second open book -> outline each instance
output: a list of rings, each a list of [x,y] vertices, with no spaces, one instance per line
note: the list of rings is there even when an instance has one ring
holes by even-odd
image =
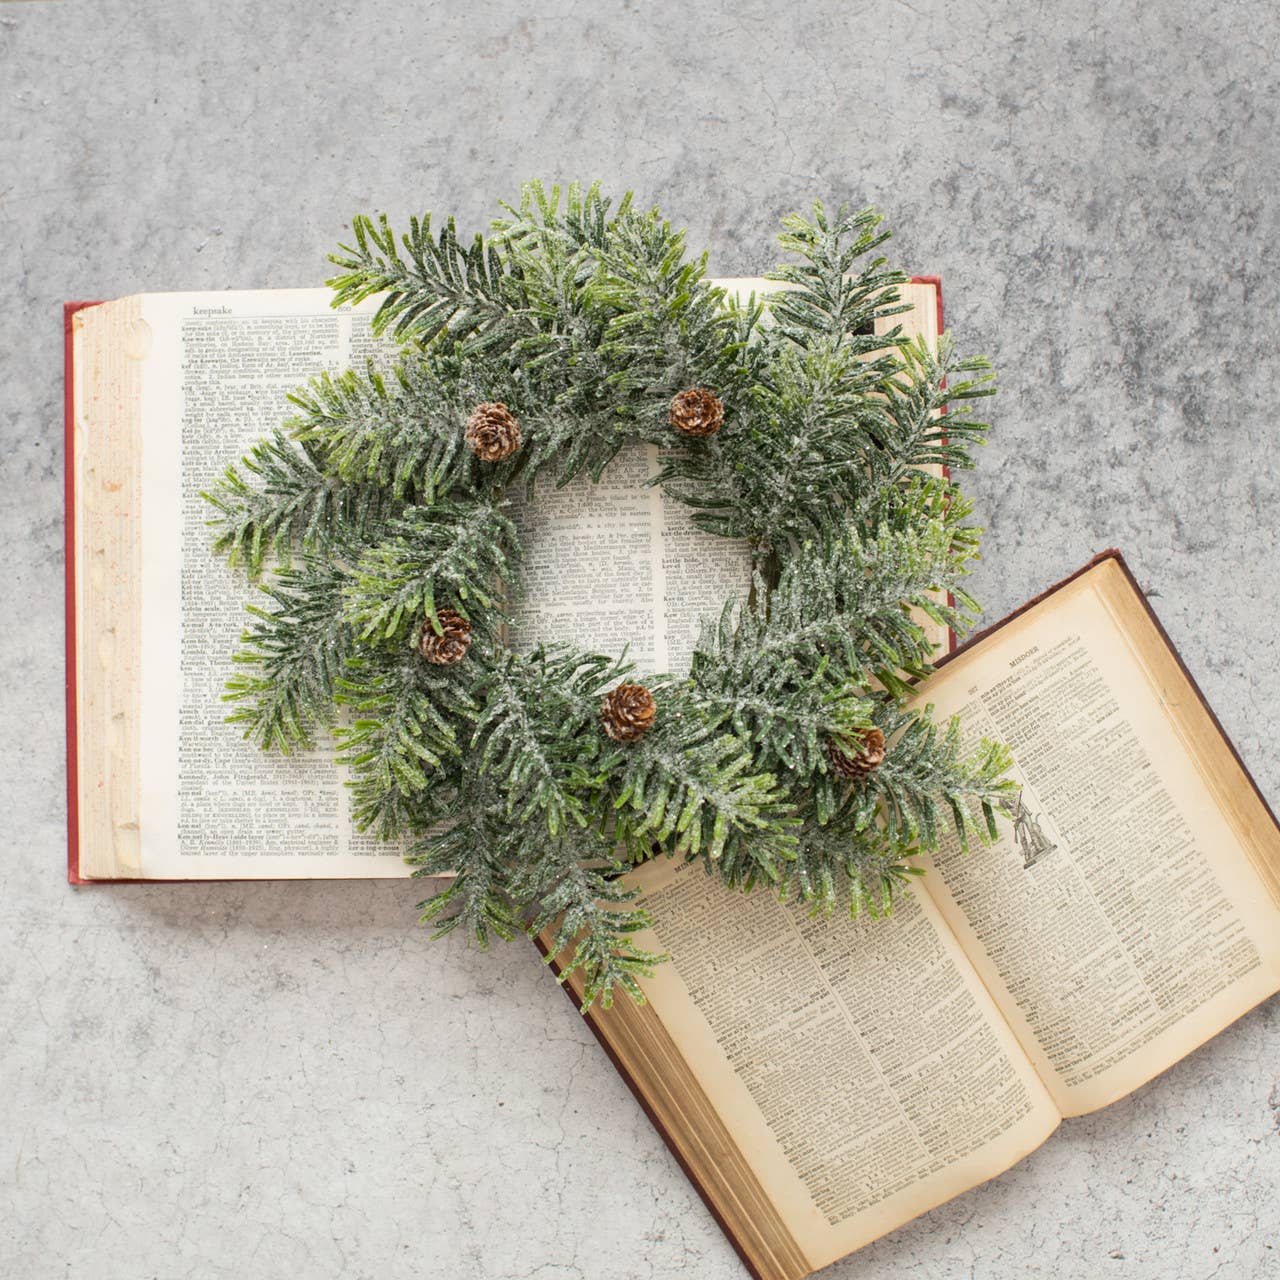
[[[946,660],[919,695],[943,713],[962,712],[968,733],[997,737],[1012,747],[1019,793],[1009,801],[999,843],[967,854],[945,844],[914,891],[898,899],[891,919],[812,918],[803,903],[783,904],[767,891],[730,895],[698,866],[656,861],[631,876],[656,924],[636,945],[673,956],[642,984],[649,1003],[590,1013],[593,1028],[755,1275],[773,1280],[802,1277],[1013,1164],[1044,1141],[1064,1118],[1107,1106],[1171,1065],[1280,987],[1280,831],[1116,553],[1111,553]]]

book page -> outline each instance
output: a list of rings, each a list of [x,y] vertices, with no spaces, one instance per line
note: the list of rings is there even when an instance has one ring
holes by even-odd
[[[1091,1110],[1115,1100],[1163,1070],[1280,987],[1280,915],[1241,838],[1250,836],[1230,814],[1252,792],[1242,775],[1215,785],[1196,757],[1231,757],[1215,728],[1184,732],[1178,718],[1199,704],[1115,560],[1106,560],[976,645],[930,679],[921,694],[942,716],[960,711],[967,734],[1003,740],[1013,751],[1019,794],[1007,803],[998,844],[963,855],[953,839],[940,849],[926,883],[1066,1115]],[[1276,842],[1274,826],[1256,822],[1257,837]],[[1167,668],[1152,679],[1161,655]]]
[[[222,697],[246,618],[244,606],[260,594],[243,573],[212,553],[211,509],[199,494],[291,414],[287,394],[316,374],[359,366],[379,347],[368,330],[372,309],[333,311],[328,289],[144,295],[141,314],[150,331],[150,347],[143,360],[141,412],[143,448],[142,511],[141,875],[165,878],[375,877],[408,875],[400,847],[358,833],[352,823],[347,790],[326,739],[313,752],[288,756],[261,750],[225,719],[232,708]]]
[[[584,475],[557,489],[549,476],[539,476],[532,501],[521,491],[508,499],[525,549],[522,571],[523,596],[513,613],[508,643],[519,652],[554,641],[614,657],[626,650],[638,676],[660,673],[687,674],[703,617],[716,620],[728,599],[745,602],[751,586],[751,562],[748,544],[702,532],[693,524],[692,509],[645,483],[660,472],[660,451],[655,445],[631,444],[607,465],[597,485]]]
[[[1042,1142],[1060,1121],[1058,1112],[927,895],[904,892],[891,919],[810,918],[803,905],[781,903],[765,888],[748,895],[729,892],[697,864],[658,859],[631,873],[656,923],[637,937],[638,945],[673,957],[641,982],[649,1003],[767,1198],[815,1269],[1012,1165]]]

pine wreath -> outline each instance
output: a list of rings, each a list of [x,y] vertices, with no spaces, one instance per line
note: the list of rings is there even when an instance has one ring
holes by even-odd
[[[631,936],[649,922],[617,877],[654,852],[696,860],[733,890],[763,885],[822,910],[881,911],[949,821],[963,841],[988,831],[1008,757],[993,743],[965,753],[957,726],[905,707],[911,680],[930,669],[931,647],[911,608],[963,632],[978,608],[960,585],[979,549],[970,509],[954,482],[921,472],[928,463],[962,471],[987,430],[968,403],[992,393],[988,363],[874,331],[875,319],[901,312],[896,289],[906,278],[873,252],[888,238],[873,210],[787,216],[780,242],[794,259],[771,275],[787,288],[743,303],[715,287],[660,212],[574,185],[563,191],[534,183],[467,247],[449,219],[435,234],[428,214],[398,242],[385,218],[355,220],[354,243],[335,254],[334,306],[381,296],[373,327],[401,344],[396,368],[320,376],[293,397],[298,413],[205,495],[216,508],[216,547],[261,580],[267,607],[255,608],[228,690],[249,738],[283,752],[310,745],[317,728],[331,725],[350,776],[358,825],[383,837],[407,837],[415,875],[457,874],[420,908],[442,933],[462,926],[481,943],[551,926],[587,979],[586,1002],[640,992],[636,979],[662,958],[639,950]],[[672,449],[659,480],[705,531],[751,545],[754,589],[706,621],[688,676],[635,677],[626,660],[556,645],[513,653],[501,641],[504,600],[518,587],[521,547],[503,495],[547,472],[558,482],[599,474],[624,445],[642,440]]]

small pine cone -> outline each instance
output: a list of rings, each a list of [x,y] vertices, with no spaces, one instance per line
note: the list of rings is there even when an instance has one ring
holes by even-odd
[[[826,751],[834,772],[840,777],[851,780],[861,779],[877,769],[883,762],[886,756],[885,738],[881,730],[874,726],[859,732],[858,737],[860,745],[853,755],[847,754],[831,741],[826,744]]]
[[[723,402],[710,390],[695,387],[681,392],[672,399],[669,415],[670,425],[683,434],[696,437],[705,437],[718,432],[723,424],[725,409]]]
[[[601,705],[601,715],[605,731],[611,739],[621,742],[632,742],[641,738],[652,725],[656,717],[657,706],[652,694],[643,685],[623,683],[616,687],[605,696]]]
[[[522,438],[518,421],[504,403],[486,403],[477,405],[467,420],[465,432],[466,443],[483,462],[494,463],[502,461],[514,454],[521,446]]]
[[[461,661],[466,655],[472,640],[472,628],[470,622],[458,612],[450,608],[443,608],[436,613],[443,633],[437,634],[429,618],[423,622],[417,645],[420,654],[427,662],[437,665],[448,665]]]

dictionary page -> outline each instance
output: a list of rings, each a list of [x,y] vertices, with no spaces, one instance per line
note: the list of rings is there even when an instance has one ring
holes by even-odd
[[[584,475],[557,489],[549,475],[539,476],[532,501],[521,491],[508,497],[525,551],[521,571],[523,594],[513,613],[507,641],[517,651],[527,651],[539,643],[559,642],[612,657],[626,651],[639,676],[660,673],[687,674],[703,616],[716,620],[726,600],[745,601],[751,585],[751,559],[748,544],[702,532],[693,523],[691,509],[646,483],[660,471],[660,451],[653,445],[629,444],[606,467],[597,485]]]
[[[962,855],[953,839],[940,849],[925,883],[1067,1116],[1102,1107],[1138,1087],[1280,988],[1280,833],[1117,559],[1108,557],[980,641],[932,676],[921,695],[943,715],[960,712],[967,735],[996,738],[1012,748],[1019,793],[1006,804],[999,843]]]
[[[655,925],[636,936],[637,945],[672,957],[641,983],[648,1001],[641,1013],[661,1023],[662,1033],[644,1035],[624,1065],[652,1074],[654,1053],[666,1059],[647,1086],[652,1106],[684,1066],[694,1082],[675,1102],[692,1116],[696,1133],[672,1132],[679,1119],[662,1121],[704,1190],[740,1234],[732,1201],[764,1200],[815,1270],[1008,1167],[1042,1143],[1059,1123],[1059,1113],[929,897],[913,890],[899,897],[892,918],[810,917],[804,904],[782,904],[770,890],[731,894],[699,864],[659,858],[630,874]],[[617,1006],[597,1019],[605,1033],[637,1016]],[[715,1115],[715,1127],[697,1121],[703,1109]],[[699,1143],[720,1148],[715,1155],[699,1154]]]
[[[78,731],[81,872],[91,878],[243,878],[405,876],[399,848],[361,836],[351,826],[342,773],[333,767],[327,742],[314,753],[286,758],[259,752],[225,721],[224,685],[255,587],[210,552],[209,509],[198,492],[292,413],[286,395],[316,373],[350,368],[391,349],[369,333],[376,302],[334,311],[327,289],[144,295],[86,309],[77,315],[77,597],[80,722]],[[513,498],[513,512],[529,546],[524,599],[512,622],[516,647],[559,639],[611,655],[627,649],[639,672],[686,672],[701,621],[750,591],[750,564],[746,546],[697,531],[687,508],[646,485],[662,460],[653,446],[633,445],[608,467],[599,487],[582,478],[560,490],[540,480],[535,503]],[[907,330],[935,338],[937,297],[934,285],[912,285]],[[755,280],[723,282],[739,294],[776,286]]]
[[[145,878],[277,878],[406,876],[402,847],[359,834],[352,823],[344,772],[335,765],[327,741],[309,754],[264,753],[225,719],[231,707],[222,696],[245,620],[244,606],[259,594],[242,572],[211,552],[210,508],[199,493],[293,412],[286,395],[315,374],[363,366],[367,354],[386,349],[369,332],[370,309],[334,311],[328,289],[145,295],[140,300],[148,347],[141,359],[142,502],[140,875]]]

